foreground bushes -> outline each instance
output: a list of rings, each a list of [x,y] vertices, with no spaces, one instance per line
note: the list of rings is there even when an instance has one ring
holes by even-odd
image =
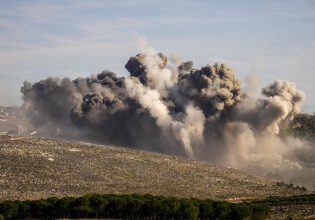
[[[180,199],[172,197],[168,197],[145,195],[87,195],[79,198],[68,197],[60,198],[49,198],[44,200],[30,201],[7,201],[0,203],[0,218],[9,219],[40,218],[134,218],[153,217],[191,219],[265,219],[268,213],[268,208],[264,204],[238,203],[230,203],[222,201],[203,200],[193,199]]]

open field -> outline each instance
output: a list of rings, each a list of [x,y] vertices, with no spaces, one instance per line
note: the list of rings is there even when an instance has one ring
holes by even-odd
[[[230,201],[235,201],[266,197],[272,195],[286,195],[306,193],[299,189],[289,188],[283,185],[276,184],[276,181],[249,175],[233,169],[217,166],[209,163],[199,162],[178,157],[123,148],[57,140],[45,138],[37,138],[24,137],[11,140],[4,140],[0,142],[0,194],[0,200],[13,199],[36,199],[54,196],[78,196],[88,193],[106,194],[110,193],[121,194],[128,194],[132,193],[184,197],[223,199]]]

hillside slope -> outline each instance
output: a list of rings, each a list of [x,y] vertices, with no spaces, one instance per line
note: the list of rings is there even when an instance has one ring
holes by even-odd
[[[0,141],[0,200],[11,199],[35,199],[53,196],[77,196],[89,193],[98,193],[105,194],[109,193],[126,194],[131,193],[161,195],[170,196],[238,200],[266,197],[270,195],[287,195],[301,193],[297,190],[278,185],[275,181],[249,175],[233,169],[221,167],[207,163],[194,161],[178,157],[129,149],[75,142],[64,141],[44,138],[35,138],[25,137],[20,139]]]

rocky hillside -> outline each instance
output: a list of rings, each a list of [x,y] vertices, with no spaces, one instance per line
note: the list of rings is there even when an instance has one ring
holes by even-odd
[[[129,149],[75,142],[64,141],[44,138],[18,137],[20,138],[3,139],[0,143],[0,200],[13,199],[35,199],[53,196],[77,196],[89,193],[109,194],[107,193],[124,194],[133,193],[185,197],[224,199],[232,201],[266,197],[270,195],[287,195],[301,193],[302,189],[289,188],[284,185],[278,184],[275,181],[245,174],[239,171],[214,165],[209,163],[199,162],[178,157]]]

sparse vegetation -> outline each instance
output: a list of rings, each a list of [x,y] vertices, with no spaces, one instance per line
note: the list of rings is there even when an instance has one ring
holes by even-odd
[[[230,168],[221,167],[210,163],[200,162],[178,157],[129,149],[97,145],[43,138],[27,138],[0,141],[0,200],[33,200],[50,197],[81,196],[87,193],[104,194],[146,194],[187,198],[211,199],[218,200],[239,201],[262,198],[272,195],[288,195],[305,193],[304,191],[283,186],[277,186],[275,181],[246,174]]]
[[[52,197],[44,200],[28,201],[5,201],[0,204],[0,212],[5,219],[17,219],[34,218],[38,219],[59,218],[122,218],[151,218],[155,219],[158,217],[168,218],[193,219],[264,219],[268,216],[268,210],[267,206],[263,204],[241,203],[230,203],[223,201],[219,201],[191,199],[146,195],[96,195],[95,194],[76,198],[72,197],[56,198]]]
[[[288,203],[292,204],[299,203],[303,203],[310,202],[315,203],[315,194],[306,194],[304,195],[300,195],[286,196],[282,197],[278,196],[271,196],[264,200],[263,201],[264,203],[271,204]]]
[[[148,211],[146,216],[157,216],[163,211],[171,216],[180,213],[181,217],[206,219],[210,216],[215,216],[219,219],[225,219],[233,215],[233,219],[243,219],[247,216],[252,216],[248,219],[265,219],[265,204],[271,207],[271,214],[277,213],[281,208],[289,212],[296,209],[283,202],[279,207],[276,202],[272,204],[262,202],[248,203],[229,203],[222,200],[233,202],[250,201],[254,199],[262,199],[272,195],[290,195],[306,193],[306,188],[245,174],[234,169],[221,167],[208,163],[193,161],[178,157],[127,149],[42,138],[20,137],[1,141],[0,146],[0,201],[11,200],[1,204],[2,210],[7,210],[4,214],[1,210],[0,220],[10,218],[21,219],[36,216],[46,215],[76,218],[83,217],[96,218],[106,210],[105,214],[114,212],[118,208],[128,207],[128,215],[132,218],[142,212],[144,205]],[[312,210],[313,202],[305,203],[291,203],[301,208],[298,210]],[[110,200],[107,196],[97,196],[101,194],[113,194]],[[81,197],[85,193],[98,194]],[[138,194],[131,196],[123,196],[118,194]],[[86,213],[96,212],[95,216]],[[78,213],[73,215],[69,212]],[[197,199],[186,199],[193,197]],[[19,200],[29,200],[23,202]],[[304,215],[305,211],[300,211]],[[150,194],[155,196],[143,195]]]
[[[314,219],[315,215],[315,194],[304,194],[306,195],[302,195],[284,196],[283,197],[277,196],[273,196],[266,198],[268,199],[257,201],[252,201],[255,203],[260,204],[264,204],[270,208],[270,213],[271,219],[307,219]]]
[[[315,114],[299,114],[295,116],[292,122],[291,121],[288,127],[282,130],[282,135],[293,135],[298,137],[302,137],[306,139],[313,140],[315,139]]]
[[[280,187],[285,187],[289,189],[291,189],[303,191],[307,191],[307,188],[303,186],[294,185],[293,183],[288,184],[284,182],[277,182],[276,185]]]

